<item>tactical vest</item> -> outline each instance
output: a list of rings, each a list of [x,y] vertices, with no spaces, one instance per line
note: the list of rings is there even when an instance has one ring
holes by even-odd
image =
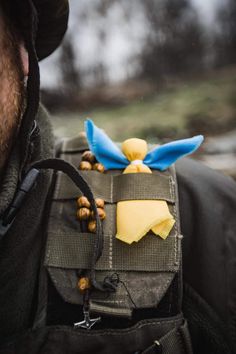
[[[85,314],[83,310],[84,298],[77,286],[79,277],[90,270],[96,244],[96,234],[84,232],[76,217],[76,199],[83,194],[67,175],[57,171],[48,224],[47,241],[45,247],[45,258],[41,273],[37,312],[34,323],[34,328],[18,340],[17,345],[8,345],[2,354],[21,353],[91,353],[106,354],[114,353],[135,354],[139,353],[188,354],[192,353],[191,341],[186,320],[183,318],[182,311],[181,235],[176,174],[174,167],[163,172],[155,171],[151,174],[123,174],[118,170],[108,171],[104,174],[93,171],[79,171],[91,190],[95,198],[102,198],[105,202],[106,218],[103,223],[103,245],[102,252],[93,270],[97,283],[114,285],[114,291],[100,291],[98,287],[91,292],[89,300],[89,311]],[[137,243],[129,245],[116,239],[116,205],[120,200],[165,200],[176,222],[169,236],[164,240],[150,233]],[[75,166],[79,165],[82,153],[88,148],[85,138],[81,137],[64,141],[60,147],[59,158]],[[63,306],[73,309],[73,323],[50,321],[50,303],[53,299],[48,296],[48,282],[52,285]],[[94,325],[91,329],[76,328],[75,323],[84,323],[84,315],[89,316],[89,322],[95,318]],[[99,323],[95,323],[98,317],[102,318]],[[135,224],[135,219],[129,222]]]

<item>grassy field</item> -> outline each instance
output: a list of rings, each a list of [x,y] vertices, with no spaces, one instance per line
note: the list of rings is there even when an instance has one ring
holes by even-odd
[[[61,136],[74,136],[83,129],[83,123],[86,118],[91,118],[98,126],[103,128],[114,140],[122,140],[134,136],[154,140],[159,136],[170,135],[170,138],[175,137],[184,137],[189,134],[188,128],[189,120],[193,117],[198,117],[203,122],[209,122],[212,127],[220,122],[235,119],[236,122],[236,68],[231,68],[212,73],[202,79],[198,78],[191,81],[174,84],[167,89],[153,94],[152,96],[141,99],[126,105],[112,108],[110,107],[98,108],[87,112],[69,113],[64,113],[53,118],[53,123],[56,135]]]

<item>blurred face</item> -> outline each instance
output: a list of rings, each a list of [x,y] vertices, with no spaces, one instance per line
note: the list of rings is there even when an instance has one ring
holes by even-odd
[[[28,72],[27,67],[28,59],[27,54],[6,18],[4,16],[0,9],[0,169],[2,169],[7,159],[20,125],[20,123],[23,111],[25,97],[24,82],[24,78]]]

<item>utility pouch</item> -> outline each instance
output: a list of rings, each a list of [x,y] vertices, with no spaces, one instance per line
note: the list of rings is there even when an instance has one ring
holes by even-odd
[[[131,318],[134,310],[152,308],[165,312],[166,316],[178,314],[181,310],[180,302],[182,289],[181,280],[181,237],[179,219],[177,184],[174,167],[164,172],[155,171],[151,174],[123,174],[117,170],[108,171],[104,174],[93,171],[80,171],[90,187],[95,198],[102,198],[105,202],[106,219],[103,223],[104,239],[103,253],[96,265],[96,277],[100,282],[115,275],[119,277],[119,283],[115,292],[109,294],[96,291],[92,292],[90,302],[90,311],[104,315]],[[49,222],[45,262],[52,281],[57,290],[65,302],[78,305],[83,303],[83,297],[77,289],[78,274],[90,267],[94,249],[95,235],[81,230],[80,224],[76,217],[76,199],[82,194],[66,175],[58,173]],[[116,232],[116,212],[117,202],[125,200],[165,200],[176,222],[169,236],[164,240],[150,232],[140,242],[129,245],[115,238]],[[77,140],[63,142],[60,157],[75,166],[79,166],[82,152],[88,148],[85,141]],[[135,224],[135,219],[129,221]]]

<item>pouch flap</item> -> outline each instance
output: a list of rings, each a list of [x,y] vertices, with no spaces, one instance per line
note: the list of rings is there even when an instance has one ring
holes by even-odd
[[[114,235],[104,235],[104,242],[103,255],[97,263],[96,268],[98,270],[129,271],[144,271],[148,272],[167,271],[176,272],[179,267],[179,247],[180,239],[173,235],[164,240],[152,234],[147,235],[140,241],[130,246],[114,238]],[[48,266],[69,269],[89,269],[91,265],[91,260],[93,256],[95,240],[95,235],[90,233],[73,233],[51,232],[48,242],[45,263]]]
[[[110,203],[117,203],[118,201],[131,200],[165,200],[173,204],[175,200],[172,184],[173,184],[172,177],[159,173],[148,174],[144,173],[134,174],[123,174],[115,175],[98,173],[97,171],[81,171],[81,174],[89,185],[95,197],[104,199],[105,202]],[[62,173],[59,173],[57,187],[54,196],[54,200],[70,199],[74,199],[81,195],[80,191],[68,177]]]

